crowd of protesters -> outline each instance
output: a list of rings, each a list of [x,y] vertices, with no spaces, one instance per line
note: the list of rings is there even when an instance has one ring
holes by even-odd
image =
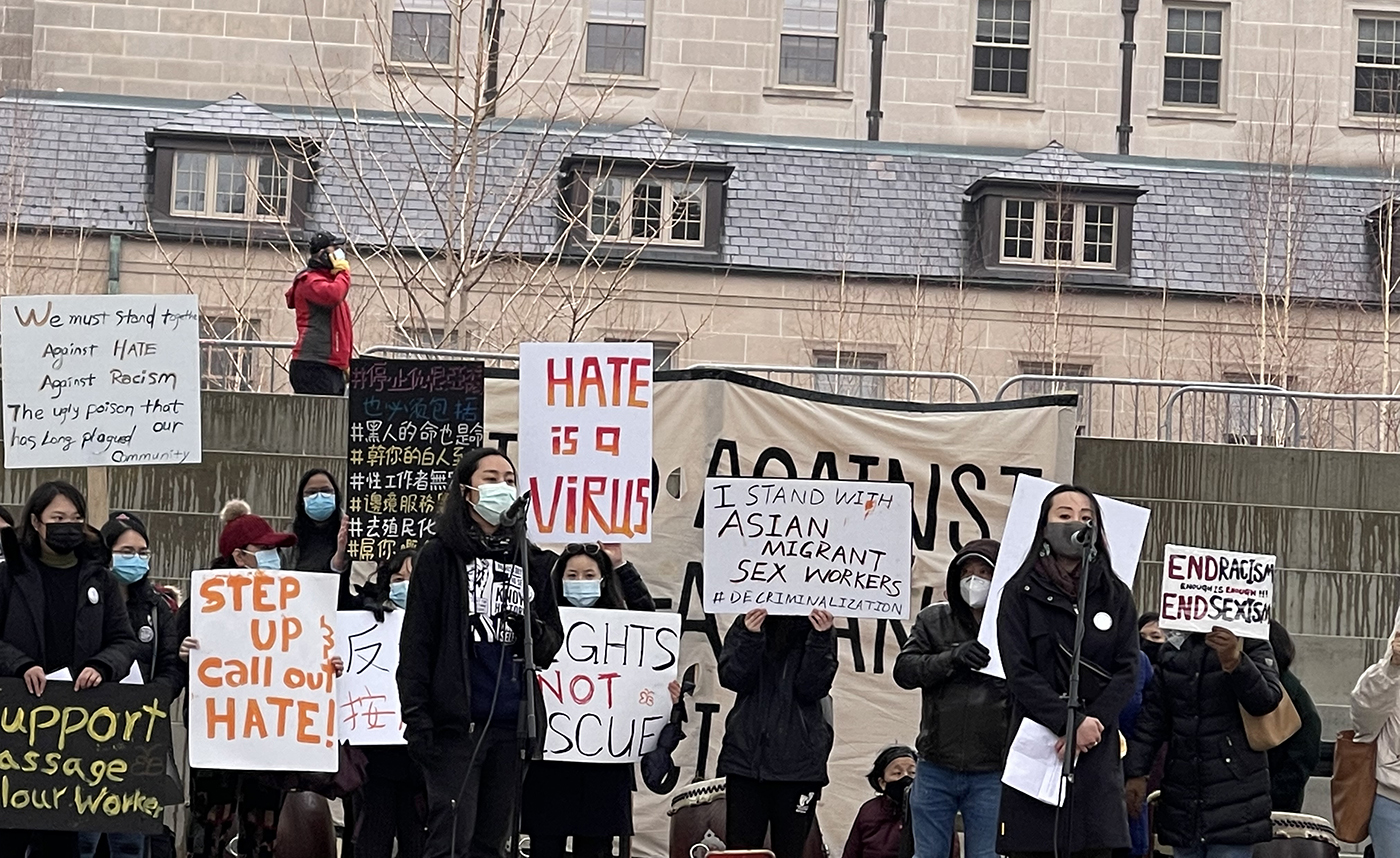
[[[1061,485],[1043,501],[1030,546],[1003,589],[995,634],[1005,680],[982,671],[993,660],[982,631],[1001,545],[987,538],[965,544],[947,569],[945,599],[920,611],[893,668],[893,682],[922,696],[915,746],[892,745],[877,755],[866,779],[875,794],[852,821],[843,858],[1151,855],[1153,837],[1180,858],[1242,858],[1271,837],[1271,813],[1299,811],[1322,744],[1317,709],[1291,669],[1296,651],[1286,629],[1274,622],[1269,640],[1243,639],[1220,627],[1206,634],[1163,631],[1155,614],[1138,615],[1130,592],[1112,567],[1097,499],[1085,489]],[[575,544],[556,554],[524,543],[506,520],[517,508],[514,464],[498,450],[482,448],[463,456],[440,509],[436,536],[385,561],[358,587],[351,583],[344,498],[332,473],[310,470],[288,499],[289,530],[279,531],[240,500],[225,505],[212,568],[292,569],[340,576],[339,610],[404,611],[398,678],[406,745],[365,749],[351,759],[361,775],[339,792],[324,777],[250,771],[192,770],[184,850],[189,856],[272,858],[285,799],[296,790],[343,797],[346,830],[341,855],[369,858],[501,855],[516,821],[537,858],[606,858],[632,830],[633,765],[520,761],[516,726],[526,702],[521,646],[528,635],[537,666],[548,666],[563,643],[559,606],[650,612],[657,607],[641,575],[616,545]],[[190,636],[190,603],[151,579],[151,558],[162,542],[134,512],[114,512],[98,530],[88,519],[84,496],[66,482],[38,486],[13,526],[0,525],[0,672],[42,695],[49,674],[67,668],[80,691],[138,674],[179,696],[199,641]],[[839,666],[833,615],[777,616],[756,609],[733,620],[717,663],[719,684],[733,693],[717,765],[726,790],[724,845],[730,849],[770,849],[777,858],[798,858],[806,853],[835,738],[829,705]],[[1376,741],[1378,790],[1370,829],[1379,855],[1400,853],[1400,642],[1398,630],[1385,657],[1361,676],[1352,701],[1358,736]],[[1043,802],[1001,783],[1010,742],[1027,720],[1061,737],[1056,753],[1073,755],[1075,778],[1063,807]],[[0,856],[173,856],[173,836],[102,832],[4,831]],[[1298,712],[1302,727],[1266,752],[1253,748],[1248,725],[1287,702]],[[1072,723],[1066,704],[1079,598],[1085,600],[1078,714]],[[530,622],[504,608],[504,592],[529,586]]]

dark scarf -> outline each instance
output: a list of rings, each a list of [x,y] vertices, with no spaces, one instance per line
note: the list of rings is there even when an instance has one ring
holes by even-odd
[[[308,518],[306,522],[307,526],[294,526],[293,530],[298,538],[295,555],[295,564],[297,571],[322,572],[330,571],[331,562],[338,549],[339,517],[338,515],[322,523],[313,522]]]
[[[1077,597],[1079,588],[1081,565],[1077,561],[1070,571],[1066,572],[1060,567],[1054,554],[1048,554],[1038,559],[1036,567],[1038,574],[1059,590],[1072,597]]]

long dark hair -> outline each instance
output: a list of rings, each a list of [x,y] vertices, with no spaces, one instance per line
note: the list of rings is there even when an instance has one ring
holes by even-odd
[[[338,547],[337,542],[341,520],[343,499],[339,485],[334,476],[327,470],[316,468],[306,472],[301,479],[297,489],[294,515],[291,530],[298,538],[295,553],[296,565],[300,571],[328,571]],[[316,522],[306,513],[304,491],[310,480],[316,475],[324,475],[329,481],[336,498],[336,509],[325,522]]]
[[[1291,636],[1285,627],[1276,620],[1270,619],[1269,641],[1278,664],[1278,670],[1280,674],[1287,673],[1296,657],[1296,648]]]
[[[455,471],[447,491],[440,503],[436,524],[436,534],[451,550],[462,556],[471,556],[477,553],[483,533],[470,514],[470,508],[463,491],[471,486],[471,479],[482,460],[490,456],[500,456],[514,467],[513,462],[499,448],[481,447],[465,452]]]
[[[599,600],[592,606],[596,608],[626,609],[626,604],[616,572],[610,558],[600,546],[594,543],[570,544],[560,555],[551,574],[552,585],[555,591],[556,604],[563,606],[571,605],[563,596],[563,577],[567,562],[573,557],[584,556],[595,562],[601,574],[601,587]]]
[[[1041,506],[1037,523],[1029,549],[1018,570],[1017,575],[1027,574],[1038,564],[1045,541],[1045,531],[1051,509],[1057,496],[1067,493],[1080,493],[1089,499],[1094,521],[1098,526],[1096,530],[1096,558],[1090,565],[1090,574],[1096,576],[1105,571],[1111,572],[1108,544],[1103,523],[1102,511],[1097,498],[1089,489],[1070,484],[1062,484],[1053,489],[1045,498]]]
[[[61,496],[72,502],[81,518],[86,524],[87,506],[83,494],[73,485],[65,481],[49,481],[38,486],[30,496],[21,514],[18,536],[20,548],[34,560],[40,557],[42,551],[41,538],[33,523],[54,500]],[[77,553],[82,557],[103,553],[101,536],[89,525],[85,525],[87,540],[85,545],[80,546]]]

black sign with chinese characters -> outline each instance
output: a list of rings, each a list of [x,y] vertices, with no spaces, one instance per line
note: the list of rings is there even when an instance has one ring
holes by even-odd
[[[483,363],[419,360],[355,359],[350,369],[348,471],[349,552],[352,559],[378,562],[403,549],[415,549],[432,533],[438,504],[463,453],[483,443]]]

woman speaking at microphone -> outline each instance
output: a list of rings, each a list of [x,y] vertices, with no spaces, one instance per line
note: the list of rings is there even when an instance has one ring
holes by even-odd
[[[1003,786],[997,852],[1016,858],[1058,855],[1062,858],[1109,858],[1113,849],[1130,847],[1117,717],[1134,693],[1139,650],[1135,608],[1130,591],[1112,571],[1098,502],[1083,488],[1061,485],[1043,502],[1029,552],[1003,591],[998,622],[998,640],[1012,706],[1013,736],[1027,718],[1060,737],[1072,732],[1074,748],[1065,748],[1063,737],[1057,744],[1058,753],[1076,752],[1075,776],[1062,808]],[[1082,575],[1087,593],[1079,684],[1080,722],[1067,732],[1067,698],[1075,635],[1077,598]],[[1080,540],[1091,536],[1095,552],[1084,570]]]

